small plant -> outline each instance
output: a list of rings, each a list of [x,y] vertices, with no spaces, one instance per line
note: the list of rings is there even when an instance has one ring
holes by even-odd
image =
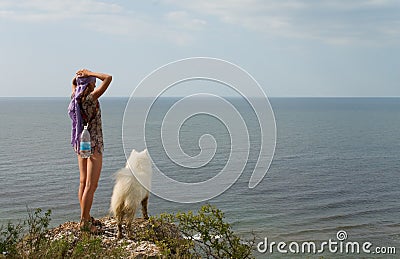
[[[69,241],[67,237],[66,237],[59,239],[52,242],[46,247],[42,247],[41,252],[40,252],[42,257],[47,258],[63,258],[67,257],[67,255],[72,246],[72,244],[70,240]]]
[[[5,226],[4,225],[0,226],[0,250],[1,254],[6,255],[13,257],[24,256],[22,253],[32,254],[34,251],[38,251],[41,244],[45,239],[45,234],[49,225],[50,220],[51,210],[48,210],[43,216],[41,209],[32,210],[27,207],[28,213],[28,218],[23,223],[19,223],[15,225],[10,222]],[[29,229],[25,230],[26,226]],[[24,236],[24,232],[26,235]]]
[[[177,226],[171,221],[164,220],[161,216],[159,217],[151,216],[148,221],[144,221],[138,224],[134,224],[128,231],[128,238],[139,242],[148,241],[155,244],[159,249],[162,255],[167,256],[164,258],[191,258],[189,253],[190,241],[182,238],[181,233]]]
[[[34,210],[27,208],[28,212],[28,219],[24,222],[28,227],[28,232],[25,240],[30,252],[37,251],[42,242],[46,240],[45,235],[51,220],[50,215],[51,217],[51,210],[49,210],[42,215],[42,209],[38,208]]]
[[[4,225],[0,226],[0,254],[16,254],[17,250],[16,246],[19,241],[21,237],[21,234],[23,230],[23,224],[19,223],[15,225],[13,223],[9,222],[8,223],[5,227]]]
[[[73,251],[72,257],[77,258],[81,258],[85,256],[86,255],[93,255],[93,256],[99,253],[99,251],[101,255],[102,248],[101,245],[102,242],[100,238],[89,236],[91,235],[83,234],[81,239],[76,245]]]
[[[206,204],[199,209],[198,214],[195,215],[192,211],[185,213],[177,213],[176,215],[166,214],[159,215],[163,222],[176,223],[183,236],[187,241],[182,243],[184,248],[188,248],[192,257],[207,258],[253,258],[252,253],[252,248],[254,243],[254,239],[246,242],[243,242],[232,230],[230,224],[224,221],[224,213],[220,210],[213,206]]]
[[[75,258],[127,258],[128,254],[125,249],[125,244],[121,244],[115,247],[109,248],[103,246],[101,237],[93,236],[89,234],[85,233],[81,235],[79,242],[78,240],[76,244],[69,246],[70,251],[67,255],[62,257]]]
[[[149,220],[149,225],[151,230],[148,232],[150,237],[150,241],[154,242],[160,249],[162,255],[171,258],[194,258],[190,253],[190,251],[193,246],[193,242],[182,237],[179,227],[175,225],[173,219],[175,215],[167,214],[162,214],[158,217],[151,217]]]

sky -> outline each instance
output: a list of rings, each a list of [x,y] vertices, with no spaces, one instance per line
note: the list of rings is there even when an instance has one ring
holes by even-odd
[[[339,97],[400,96],[400,1],[396,0],[298,0],[213,0],[191,1],[165,0],[139,1],[95,0],[0,0],[0,72],[1,78],[0,97],[66,97],[70,95],[70,82],[76,70],[83,68],[112,74],[113,81],[105,96],[129,96],[142,79],[161,66],[177,60],[193,57],[211,57],[226,60],[239,66],[253,76],[269,97]],[[185,87],[178,88],[170,95],[186,95]],[[226,91],[221,87],[221,95]]]

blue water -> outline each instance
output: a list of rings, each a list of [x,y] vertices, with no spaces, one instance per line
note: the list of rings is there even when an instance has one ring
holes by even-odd
[[[275,155],[268,174],[254,190],[247,188],[254,160],[250,160],[245,172],[231,188],[221,195],[209,201],[224,211],[227,220],[233,224],[234,230],[248,238],[251,232],[255,232],[257,243],[265,238],[276,241],[324,241],[335,238],[338,230],[345,230],[350,241],[370,241],[375,245],[400,247],[400,153],[400,98],[271,98],[271,104],[275,113],[277,128],[277,143]],[[79,205],[77,199],[77,190],[79,182],[79,174],[76,157],[70,145],[70,120],[66,113],[69,99],[64,98],[0,98],[0,119],[1,123],[0,140],[0,225],[11,220],[25,219],[26,207],[52,209],[52,225],[55,226],[68,220],[79,220]],[[125,164],[121,127],[127,98],[103,98],[101,102],[105,148],[102,173],[92,210],[93,215],[99,217],[107,214],[113,185],[112,174]],[[198,151],[197,142],[200,135],[209,132],[219,139],[218,148],[225,150],[230,144],[225,128],[218,121],[198,122],[208,118],[200,118],[182,126],[181,146],[188,154],[195,155]],[[197,175],[184,174],[172,163],[165,162],[162,166],[180,181],[183,174],[186,182],[203,180],[215,174],[227,160],[226,152],[217,152],[217,158],[212,161],[214,165],[207,167]],[[201,204],[180,204],[166,201],[153,195],[150,199],[149,210],[151,214],[192,210],[198,209]],[[153,157],[164,157],[156,143],[151,141]],[[252,140],[251,157],[259,149],[256,138]],[[250,125],[252,112],[244,110],[248,115]],[[174,99],[164,100],[166,106]],[[159,120],[155,113],[154,120]]]

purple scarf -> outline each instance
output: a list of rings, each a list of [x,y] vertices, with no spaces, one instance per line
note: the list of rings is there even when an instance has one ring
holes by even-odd
[[[82,94],[88,85],[92,82],[96,82],[96,77],[77,77],[76,80],[77,86],[68,108],[68,113],[72,121],[71,142],[73,146],[75,151],[79,153],[80,145],[80,136],[83,130],[83,124],[81,112],[79,102]]]

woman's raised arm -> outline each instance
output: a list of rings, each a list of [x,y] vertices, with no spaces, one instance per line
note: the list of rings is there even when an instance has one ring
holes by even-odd
[[[100,86],[95,88],[95,89],[92,93],[93,97],[96,99],[97,99],[106,91],[112,80],[112,76],[107,74],[102,73],[98,73],[90,71],[86,69],[82,69],[77,72],[77,76],[84,76],[82,77],[92,76],[97,78],[101,80],[102,82]]]

